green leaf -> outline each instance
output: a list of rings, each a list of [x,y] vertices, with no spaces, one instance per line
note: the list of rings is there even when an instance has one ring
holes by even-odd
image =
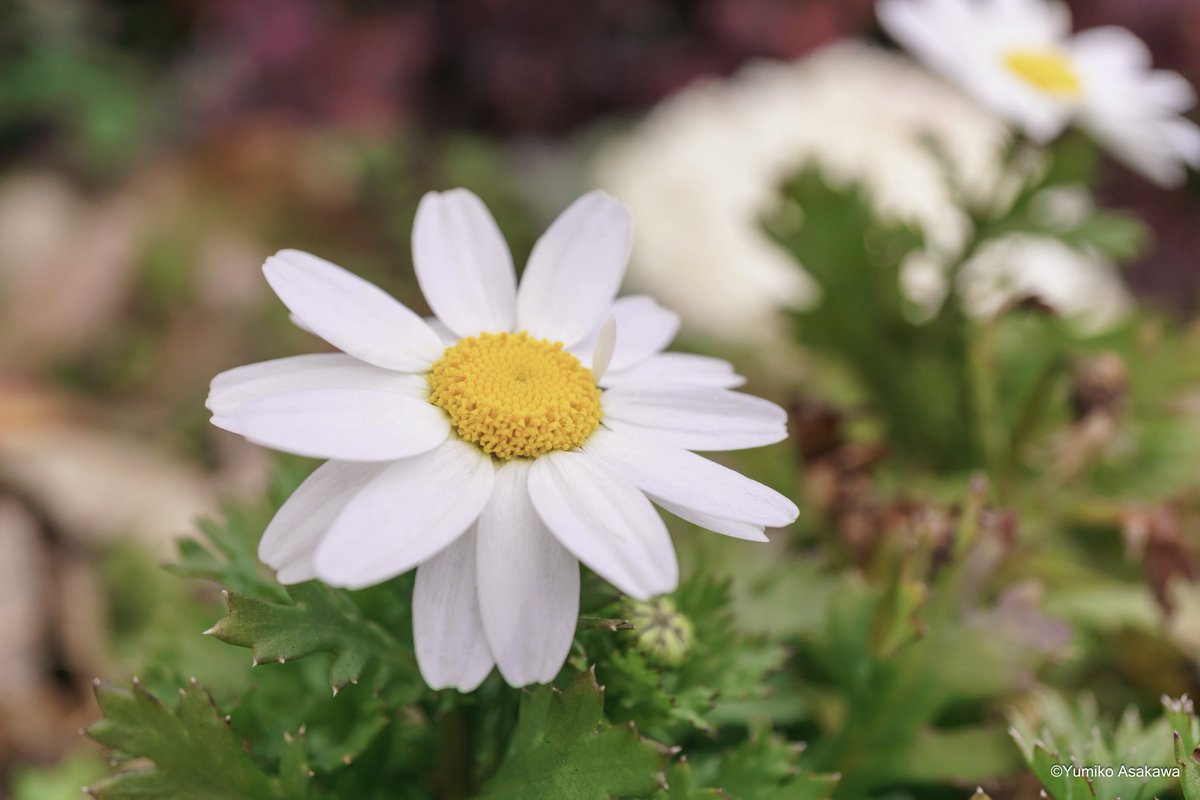
[[[332,654],[330,682],[335,692],[349,683],[357,683],[367,666],[373,661],[383,669],[399,668],[403,673],[416,674],[411,653],[379,626],[363,618],[355,605],[344,594],[316,582],[309,582],[288,588],[291,604],[273,603],[226,591],[224,595],[230,613],[207,632],[227,643],[252,649],[255,665],[272,661],[282,663],[319,652]]]
[[[935,316],[926,320],[902,287],[901,273],[908,256],[922,248],[923,237],[917,229],[878,220],[866,195],[859,186],[840,187],[826,181],[816,169],[806,168],[784,185],[782,209],[764,223],[767,230],[816,282],[822,294],[817,304],[796,313],[798,341],[850,369],[887,428],[889,442],[906,456],[944,470],[978,465],[974,402],[968,375],[968,325],[953,292]]]
[[[947,731],[925,730],[917,736],[908,753],[906,778],[925,783],[968,783],[984,776],[1004,774],[1014,767],[1010,736],[1001,726],[980,725]]]
[[[1143,776],[1116,769],[1123,765],[1130,767],[1145,766],[1163,771],[1173,769],[1169,734],[1169,716],[1145,725],[1135,709],[1129,709],[1116,724],[1103,718],[1093,697],[1085,694],[1072,703],[1046,689],[1037,694],[1037,702],[1012,715],[1012,735],[1031,769],[1048,793],[1057,800],[1139,800],[1159,796],[1175,783],[1169,773]],[[1113,774],[1083,775],[1067,767],[1110,767],[1118,770]],[[1175,756],[1178,761],[1179,742],[1177,738]]]
[[[199,526],[207,545],[189,537],[179,541],[179,561],[166,568],[180,577],[211,580],[236,592],[286,602],[289,597],[284,589],[257,559],[258,542],[268,522],[284,501],[302,482],[308,471],[304,465],[291,461],[283,461],[272,475],[269,501],[245,506],[232,506],[226,509],[221,520],[201,520]]]
[[[839,781],[839,776],[831,774],[816,774],[800,769],[799,760],[805,745],[785,740],[776,734],[755,734],[721,759],[715,777],[709,782],[719,787],[735,800],[829,800]]]
[[[1200,723],[1195,716],[1193,702],[1186,695],[1176,700],[1163,697],[1163,703],[1166,717],[1173,730],[1173,750],[1174,760],[1181,770],[1180,783],[1185,800],[1200,800],[1200,760],[1196,757],[1200,750]]]
[[[682,759],[673,765],[668,775],[668,789],[660,790],[655,796],[655,800],[729,800],[729,795],[720,789],[712,788],[695,788],[691,766],[686,759]]]
[[[87,734],[122,758],[148,759],[154,766],[132,768],[105,779],[87,789],[99,800],[142,800],[156,798],[176,800],[265,800],[307,797],[307,780],[294,774],[303,758],[293,754],[285,766],[291,773],[281,782],[264,774],[251,760],[234,730],[219,714],[207,692],[194,682],[181,691],[177,708],[168,708],[135,681],[130,689],[97,683],[96,696],[105,717],[88,728]]]
[[[283,736],[284,745],[280,755],[279,778],[283,796],[290,798],[308,798],[311,794],[311,780],[313,773],[310,767],[303,729],[295,735],[285,732]]]
[[[589,670],[574,680],[563,693],[544,686],[524,695],[510,753],[480,797],[490,800],[605,800],[611,796],[647,795],[665,784],[664,771],[672,751],[659,743],[641,737],[633,725],[612,726],[603,720],[603,690],[596,682],[594,672]]]
[[[1105,211],[1096,211],[1071,228],[1056,233],[1062,240],[1076,248],[1094,248],[1117,262],[1131,261],[1143,252],[1150,237],[1150,232],[1144,223],[1132,215]]]
[[[711,735],[717,725],[740,721],[746,705],[767,697],[767,675],[780,669],[785,661],[785,649],[763,636],[749,635],[738,629],[731,611],[730,582],[699,574],[684,581],[673,595],[660,598],[660,602],[671,602],[694,632],[687,656],[672,664],[656,664],[639,644],[639,636],[647,632],[630,623],[619,629],[594,628],[580,633],[583,652],[575,663],[580,666],[592,660],[606,688],[608,717],[615,722],[636,721],[640,728],[653,738],[672,741],[691,727]],[[622,621],[632,609],[626,603],[602,609]]]

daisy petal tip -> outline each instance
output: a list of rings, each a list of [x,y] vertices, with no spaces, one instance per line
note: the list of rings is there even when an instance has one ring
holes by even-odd
[[[262,271],[269,281],[283,271],[296,265],[297,260],[308,258],[316,258],[307,252],[295,249],[286,248],[279,250],[265,259],[262,267]]]
[[[601,203],[622,209],[632,215],[630,207],[624,202],[606,190],[601,188],[597,188],[585,193],[579,197],[579,201],[585,201],[591,203]]]

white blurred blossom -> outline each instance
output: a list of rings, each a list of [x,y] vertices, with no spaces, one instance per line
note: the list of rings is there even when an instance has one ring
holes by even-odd
[[[927,250],[914,254],[905,266],[904,286],[915,301],[929,308],[944,297],[946,266],[955,261],[972,230],[953,183],[971,203],[985,206],[1001,194],[1001,160],[1008,136],[1007,124],[909,60],[869,46],[849,42],[832,45],[799,62],[757,62],[730,78],[699,83],[666,100],[631,132],[608,143],[599,153],[595,167],[597,183],[628,201],[639,221],[629,276],[631,285],[653,293],[681,313],[689,332],[734,341],[762,341],[777,331],[777,311],[818,302],[816,287],[793,259],[761,230],[760,219],[777,207],[779,186],[807,163],[816,163],[827,178],[838,184],[861,183],[880,218],[917,224],[925,233]],[[1115,277],[1097,261],[1092,273],[1106,296],[1119,289]],[[1064,260],[1055,257],[1031,274],[1052,269]]]
[[[1070,8],[1055,0],[879,0],[878,17],[886,30],[922,61],[1019,126],[1030,137],[1043,143],[1056,137],[1072,121],[1089,132],[1116,157],[1162,186],[1180,186],[1187,176],[1187,166],[1200,166],[1200,127],[1182,116],[1196,105],[1195,91],[1179,73],[1153,69],[1150,49],[1129,30],[1111,25],[1071,34]]]
[[[1101,255],[1085,253],[1051,237],[1014,234],[986,244],[963,267],[959,277],[959,290],[967,311],[974,316],[985,317],[1001,311],[1006,305],[1034,295],[1085,332],[1100,331],[1128,313],[1131,302],[1127,292],[1116,278],[1114,266]]]

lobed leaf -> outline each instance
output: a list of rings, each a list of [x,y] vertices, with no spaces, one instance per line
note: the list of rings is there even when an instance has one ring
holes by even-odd
[[[159,701],[135,680],[130,689],[97,682],[95,694],[105,716],[88,729],[87,734],[123,759],[148,759],[153,766],[132,768],[115,774],[86,789],[97,800],[133,800],[137,798],[171,798],[175,800],[281,800],[307,797],[307,770],[297,776],[303,762],[303,753],[292,753],[284,766],[287,773],[283,781],[265,775],[251,760],[231,725],[219,714],[207,692],[195,682],[180,691],[180,701],[174,710]]]
[[[287,588],[291,604],[274,603],[227,591],[223,593],[230,613],[207,631],[224,642],[251,649],[255,664],[273,661],[282,663],[319,652],[331,654],[330,682],[335,692],[349,683],[356,683],[372,661],[386,670],[395,667],[414,673],[411,653],[380,627],[362,617],[356,606],[339,592],[316,582],[311,582]]]
[[[604,800],[613,796],[645,796],[665,784],[664,770],[673,750],[640,736],[633,725],[612,726],[603,720],[604,693],[591,669],[577,677],[563,693],[546,686],[524,694],[509,754],[480,797],[489,800]]]

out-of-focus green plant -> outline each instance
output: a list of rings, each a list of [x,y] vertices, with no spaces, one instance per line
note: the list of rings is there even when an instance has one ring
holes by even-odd
[[[1123,261],[1138,254],[1147,236],[1144,227],[1130,215],[1094,209],[1056,227],[1038,209],[1039,198],[1055,188],[1087,186],[1094,172],[1095,151],[1084,139],[1068,138],[1040,157],[1039,168],[1024,177],[1016,193],[988,207],[974,207],[959,190],[973,231],[945,276],[947,287],[944,299],[930,315],[906,294],[902,279],[903,264],[923,245],[923,233],[914,227],[880,220],[860,187],[831,185],[814,166],[806,167],[781,188],[782,200],[778,211],[764,222],[769,234],[802,264],[820,288],[820,302],[795,314],[798,341],[851,371],[862,387],[864,398],[884,419],[887,441],[904,457],[933,469],[950,471],[981,467],[1000,472],[1036,410],[1044,384],[1065,368],[1070,336],[1056,320],[1041,320],[1035,327],[1036,343],[1025,338],[1023,356],[1042,362],[1032,375],[1026,374],[1029,364],[999,364],[998,341],[1011,321],[1029,321],[1019,307],[1005,308],[992,320],[974,321],[967,316],[957,286],[960,271],[986,244],[1014,233],[1046,235],[1075,248],[1092,250]],[[1007,156],[1006,174],[1014,178],[1031,172],[1020,165],[1032,156],[1018,141]]]

